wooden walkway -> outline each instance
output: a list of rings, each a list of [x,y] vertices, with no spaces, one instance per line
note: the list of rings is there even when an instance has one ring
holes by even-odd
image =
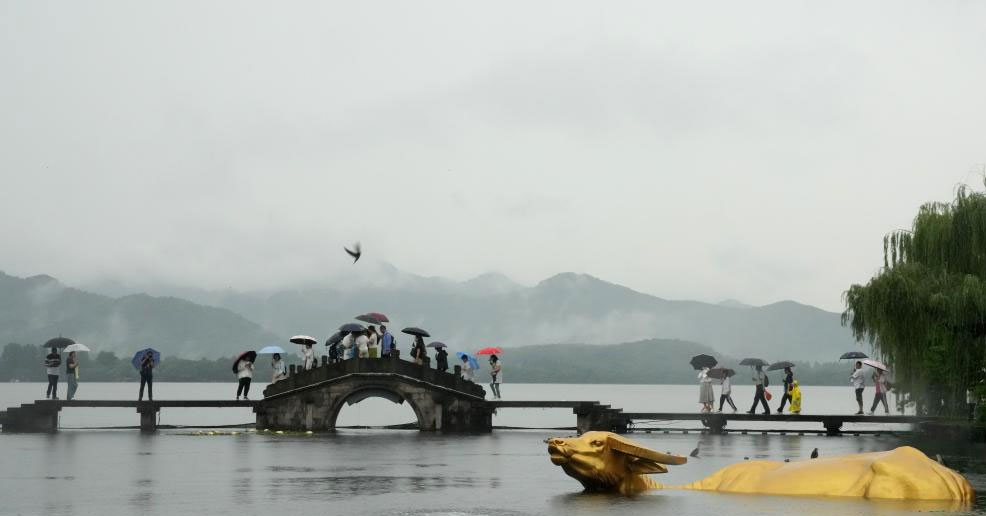
[[[692,421],[700,422],[702,427],[699,431],[717,434],[736,432],[824,433],[828,435],[843,435],[843,424],[852,423],[877,424],[908,424],[913,428],[924,423],[948,423],[947,419],[941,418],[897,415],[809,414],[796,415],[788,414],[705,413],[655,412],[628,412],[594,401],[582,400],[492,400],[484,402],[493,410],[510,409],[571,409],[577,416],[577,431],[602,430],[623,433],[636,430],[651,431],[670,431],[670,429],[641,426],[649,423]],[[157,427],[157,414],[163,408],[250,408],[255,411],[263,400],[161,400],[147,401],[125,400],[40,400],[0,412],[0,424],[5,432],[57,432],[59,411],[70,408],[133,408],[140,416],[140,429],[145,432],[154,432]],[[769,430],[758,428],[729,427],[731,423],[770,422],[780,423],[782,428]],[[818,430],[807,430],[790,426],[799,423],[821,423]],[[876,431],[846,431],[855,435]]]
[[[11,407],[0,413],[0,423],[3,427],[3,432],[56,432],[58,427],[58,413],[65,408],[134,408],[140,416],[140,429],[144,432],[154,432],[157,428],[157,415],[161,408],[234,408],[238,407],[255,409],[261,400],[158,400],[150,401],[124,400],[40,400],[17,407]]]

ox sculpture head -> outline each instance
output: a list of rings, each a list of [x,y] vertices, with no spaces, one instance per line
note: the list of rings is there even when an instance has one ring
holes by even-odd
[[[561,467],[565,473],[579,481],[587,491],[602,492],[617,492],[629,494],[661,486],[644,475],[668,472],[666,465],[679,465],[688,462],[686,457],[667,454],[648,449],[624,437],[608,432],[587,432],[578,437],[564,438],[554,438],[547,440],[550,459],[552,463]]]

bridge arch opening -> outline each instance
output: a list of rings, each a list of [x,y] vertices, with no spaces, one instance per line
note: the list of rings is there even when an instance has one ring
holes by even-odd
[[[353,391],[343,399],[337,402],[332,412],[332,420],[329,425],[336,428],[343,427],[381,427],[403,425],[413,422],[420,429],[424,423],[419,407],[412,401],[393,389],[380,386],[370,386]]]

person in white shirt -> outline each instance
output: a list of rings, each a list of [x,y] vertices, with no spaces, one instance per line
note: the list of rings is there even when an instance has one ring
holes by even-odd
[[[474,370],[469,361],[467,356],[463,355],[461,358],[462,363],[461,370],[461,374],[462,378],[473,382],[474,376]]]
[[[248,358],[243,358],[237,364],[237,369],[238,385],[236,399],[240,399],[241,392],[244,399],[248,399],[249,390],[252,379],[253,368],[254,364]]]
[[[359,358],[367,358],[369,355],[368,349],[369,343],[369,339],[367,335],[368,332],[365,331],[358,334],[355,339],[355,346],[356,346]]]
[[[368,354],[369,358],[376,358],[380,357],[379,349],[378,336],[374,326],[368,326]]]
[[[865,386],[865,378],[862,369],[863,365],[861,361],[857,361],[855,365],[855,369],[850,377],[850,381],[855,392],[856,400],[858,404],[858,411],[856,415],[863,415],[863,393]]]
[[[724,374],[721,383],[720,405],[718,410],[721,414],[723,408],[724,402],[728,402],[734,413],[738,410],[737,409],[731,397],[731,382],[730,377]]]
[[[273,370],[273,374],[271,382],[274,383],[287,377],[286,368],[281,356],[277,353],[273,354],[271,365]]]
[[[700,385],[700,390],[699,403],[702,405],[701,412],[711,412],[713,407],[714,399],[714,395],[712,385],[712,380],[708,375],[709,367],[703,367],[697,375]]]
[[[347,360],[354,358],[354,339],[352,333],[348,333],[340,340],[339,347],[341,350],[341,360]]]
[[[316,365],[316,358],[314,350],[312,344],[305,344],[302,350],[304,362],[304,369],[307,370],[313,369]]]
[[[492,380],[490,386],[493,392],[495,399],[501,399],[500,386],[502,382],[502,361],[494,354],[490,356],[489,362],[491,369],[490,373]]]

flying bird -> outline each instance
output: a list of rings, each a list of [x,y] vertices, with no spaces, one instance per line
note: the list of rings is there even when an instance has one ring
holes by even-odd
[[[697,445],[696,447],[690,454],[691,457],[699,457],[699,451],[700,445]]]
[[[818,458],[819,454],[818,452],[818,448],[814,448],[814,449],[811,454],[810,457],[812,459]]]
[[[344,247],[345,251],[352,257],[354,258],[354,265],[358,261],[361,255],[361,246],[359,242],[356,242],[354,246],[354,251]]]

